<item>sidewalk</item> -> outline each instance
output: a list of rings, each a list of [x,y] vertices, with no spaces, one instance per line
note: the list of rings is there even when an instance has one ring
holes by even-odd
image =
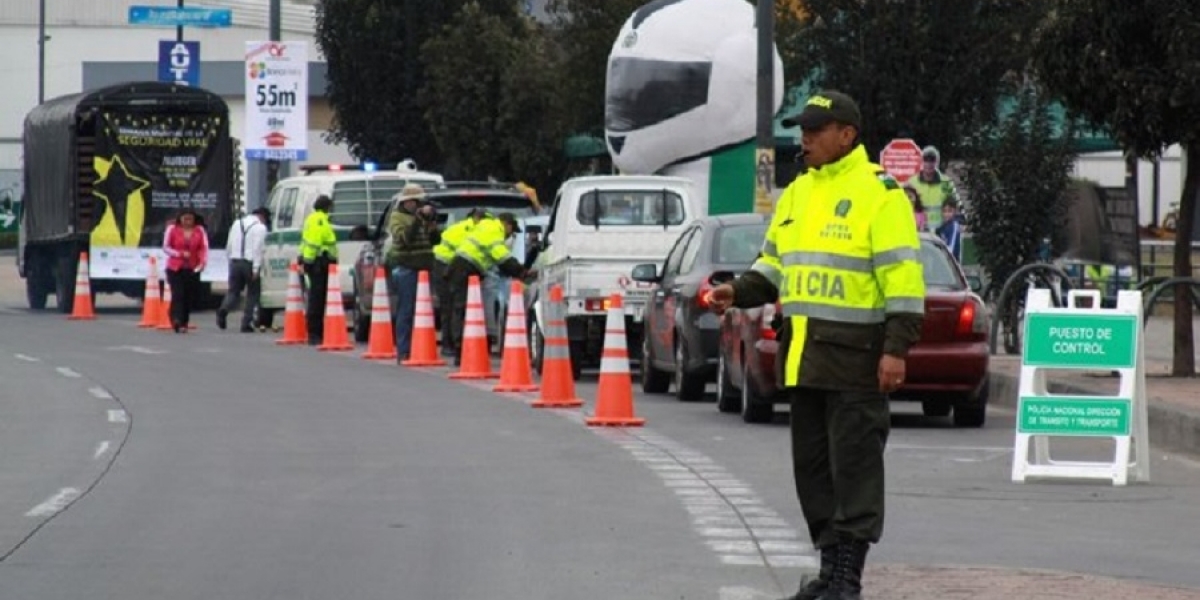
[[[1153,316],[1145,328],[1145,341],[1150,444],[1156,447],[1200,456],[1200,378],[1170,378],[1173,328],[1171,318]],[[1017,403],[1020,356],[999,354],[992,356],[990,367],[990,403],[1015,409]],[[1063,393],[1088,394],[1105,394],[1116,386],[1116,378],[1106,371],[1053,371],[1049,381],[1052,391]],[[1193,331],[1197,333],[1196,346],[1200,350],[1200,319],[1196,319]]]
[[[1200,598],[1200,591],[1162,586],[1085,574],[1038,570],[976,567],[884,565],[873,567],[869,565],[864,576],[864,597],[868,600],[1085,600],[1120,599],[1157,600],[1195,600]]]

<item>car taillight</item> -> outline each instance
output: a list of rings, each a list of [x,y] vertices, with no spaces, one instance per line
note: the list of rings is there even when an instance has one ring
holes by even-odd
[[[606,298],[587,298],[584,303],[586,311],[595,312],[607,311],[610,305],[610,299]]]
[[[974,338],[986,333],[986,328],[985,317],[981,308],[973,298],[968,298],[963,303],[959,311],[958,320],[955,331],[956,337],[967,338]]]
[[[760,323],[760,338],[768,340],[776,340],[776,332],[773,325],[777,311],[777,304],[767,304],[762,307],[762,311]]]
[[[695,300],[698,307],[703,310],[708,310],[711,305],[711,299],[710,294],[714,288],[709,281],[706,279],[701,282],[695,298]]]

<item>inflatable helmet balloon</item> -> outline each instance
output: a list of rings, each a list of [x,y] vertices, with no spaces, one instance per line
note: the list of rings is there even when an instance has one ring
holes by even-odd
[[[754,137],[756,121],[757,36],[754,5],[746,0],[656,0],[637,9],[623,25],[610,53],[606,82],[605,137],[614,164],[625,173],[651,174],[669,165],[709,155],[724,147],[745,142]],[[775,85],[773,104],[777,111],[783,99],[783,64],[776,50],[774,60]]]

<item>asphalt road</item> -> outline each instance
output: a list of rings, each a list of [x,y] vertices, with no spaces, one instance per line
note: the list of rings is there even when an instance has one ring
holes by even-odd
[[[0,598],[52,600],[483,598],[518,599],[762,599],[791,590],[803,569],[814,565],[792,489],[784,413],[772,425],[750,426],[717,411],[711,402],[680,403],[667,396],[635,398],[648,427],[637,430],[593,430],[582,425],[579,412],[529,409],[527,396],[494,394],[478,385],[447,381],[442,371],[419,372],[357,358],[273,345],[274,336],[218,332],[207,312],[194,319],[202,329],[187,336],[138,330],[136,306],[126,300],[102,297],[97,322],[69,322],[58,313],[31,313],[22,308],[22,287],[6,260],[0,274]],[[1057,569],[1199,588],[1200,466],[1155,451],[1151,484],[1116,488],[1101,484],[1011,484],[1012,415],[994,411],[983,430],[959,430],[900,405],[889,447],[889,509],[885,539],[872,554],[873,565],[969,565]],[[595,385],[581,383],[580,397],[593,400]]]

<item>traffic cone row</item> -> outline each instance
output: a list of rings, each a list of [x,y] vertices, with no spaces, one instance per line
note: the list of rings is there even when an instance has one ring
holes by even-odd
[[[606,331],[602,355],[595,414],[584,421],[590,426],[642,426],[645,420],[634,416],[632,392],[632,381],[628,358],[628,349],[624,321],[624,312],[621,294],[613,294],[607,314]]]
[[[538,386],[533,383],[529,352],[527,341],[526,318],[524,307],[523,283],[514,279],[511,285],[502,354],[500,381],[493,388],[493,392],[521,392],[538,390]]]
[[[88,252],[81,252],[76,276],[74,300],[69,320],[92,320],[96,318],[93,305],[90,285]]]
[[[322,343],[316,348],[320,351],[348,351],[354,348],[348,337],[341,289],[336,262],[329,265],[325,315],[323,326],[323,336]]]
[[[569,408],[582,406],[583,402],[576,395],[569,352],[569,344],[563,310],[563,295],[561,286],[555,284],[550,290],[550,303],[543,303],[544,324],[544,339],[542,353],[542,387],[540,399],[531,405],[536,408]]]
[[[394,332],[390,314],[385,270],[381,266],[376,268],[373,289],[368,348],[361,358],[372,360],[380,360],[395,359],[397,355]],[[341,303],[340,293],[337,303]]]
[[[150,255],[148,263],[148,270],[144,292],[142,319],[138,324],[138,328],[152,328],[157,327],[162,300],[159,284],[156,257]]]
[[[418,287],[416,299],[410,356],[401,363],[405,366],[418,367],[444,366],[446,362],[439,356],[434,308],[428,271],[421,271],[418,276]]]
[[[467,306],[465,315],[459,371],[448,375],[452,379],[488,379],[497,377],[492,371],[487,338],[485,317],[479,278],[475,276],[470,276],[468,282]]]
[[[300,277],[300,268],[298,262],[294,261],[289,265],[289,277],[286,297],[283,335],[280,339],[276,340],[276,344],[283,345],[294,345],[305,344],[308,338],[307,325],[305,318],[305,309]]]

